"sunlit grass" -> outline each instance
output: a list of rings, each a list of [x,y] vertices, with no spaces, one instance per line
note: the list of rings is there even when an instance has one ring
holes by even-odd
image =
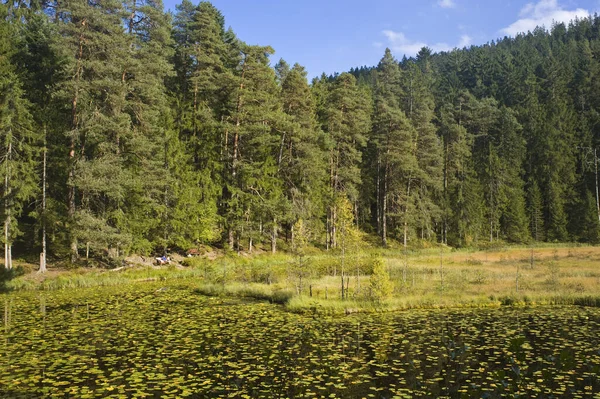
[[[116,271],[100,269],[79,269],[61,272],[42,277],[33,273],[5,281],[4,290],[52,290],[138,284],[154,281],[166,284],[179,281],[194,285],[199,292],[208,295],[221,295],[251,298],[286,304],[288,309],[296,312],[313,311],[337,314],[423,308],[462,307],[482,307],[506,305],[523,306],[554,304],[596,304],[600,294],[600,247],[545,244],[534,247],[503,247],[484,250],[456,250],[446,247],[437,247],[406,251],[402,249],[368,249],[348,254],[344,260],[344,298],[342,298],[342,260],[340,254],[314,251],[303,259],[303,268],[300,272],[298,258],[290,254],[244,256],[230,255],[213,260],[194,258],[185,261],[185,266],[152,267],[139,265]],[[393,296],[380,304],[371,301],[369,282],[370,268],[375,256],[382,256],[393,285]]]

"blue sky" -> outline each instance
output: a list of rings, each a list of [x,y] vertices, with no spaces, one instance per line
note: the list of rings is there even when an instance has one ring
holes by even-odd
[[[576,17],[584,17],[600,10],[600,0],[421,0],[212,0],[213,4],[224,14],[227,26],[231,26],[239,38],[250,44],[271,45],[276,52],[272,59],[272,65],[281,57],[291,64],[297,62],[306,67],[309,77],[346,71],[352,67],[377,64],[386,47],[390,47],[397,58],[414,55],[424,44],[437,51],[443,51],[458,47],[482,44],[501,37],[532,29],[537,25],[551,26],[552,21],[568,21]],[[178,0],[165,0],[166,8],[173,9]]]

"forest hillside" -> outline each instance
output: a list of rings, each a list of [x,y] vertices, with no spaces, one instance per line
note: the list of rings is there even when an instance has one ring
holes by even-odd
[[[160,0],[30,1],[0,4],[0,206],[6,267],[11,268],[13,254],[46,254],[51,259],[118,258],[131,253],[144,254],[184,251],[204,244],[248,251],[257,246],[275,252],[281,242],[293,249],[295,239],[328,249],[341,247],[360,230],[382,245],[426,246],[439,242],[456,248],[494,242],[524,243],[533,241],[597,243],[600,239],[597,151],[600,135],[600,17],[596,16],[481,45],[437,54],[425,47],[413,58],[398,60],[387,49],[376,67],[363,67],[309,81],[303,66],[274,59],[272,47],[248,45],[227,27],[223,16],[211,3],[183,1],[173,14],[165,11]]]

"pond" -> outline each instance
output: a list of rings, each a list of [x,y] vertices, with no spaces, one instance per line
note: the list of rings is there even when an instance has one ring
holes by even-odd
[[[1,296],[4,310],[0,348],[0,398],[207,398],[224,397],[257,398],[315,397],[336,398],[446,397],[459,398],[505,398],[599,397],[600,392],[600,309],[577,307],[544,307],[528,309],[438,310],[338,317],[290,314],[279,306],[266,303],[197,295],[192,286],[163,286],[150,284],[124,287],[53,292],[19,293]]]

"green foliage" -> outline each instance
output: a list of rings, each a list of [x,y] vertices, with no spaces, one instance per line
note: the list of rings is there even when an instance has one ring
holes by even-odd
[[[327,199],[327,157],[326,138],[317,125],[315,102],[306,78],[306,70],[296,63],[290,70],[278,72],[280,82],[284,116],[282,123],[283,132],[281,136],[277,157],[279,177],[284,183],[284,193],[289,204],[292,219],[301,218],[315,230],[319,227],[321,217],[324,213]]]
[[[528,207],[530,222],[530,230],[534,241],[541,241],[545,237],[544,232],[543,203],[540,189],[535,180],[529,183],[528,194]]]
[[[393,287],[385,263],[382,258],[378,257],[373,261],[372,268],[372,272],[369,281],[369,295],[372,300],[378,302],[384,301],[392,295]]]
[[[221,12],[208,2],[181,1],[173,16],[164,11],[162,1],[109,0],[97,3],[75,0],[64,2],[8,2],[0,6],[0,107],[2,201],[7,251],[38,252],[43,224],[51,256],[76,259],[89,251],[90,258],[118,257],[131,252],[146,254],[187,249],[203,244],[225,246],[236,252],[285,248],[298,220],[310,231],[309,244],[335,250],[351,249],[355,229],[378,236],[384,246],[441,243],[459,247],[507,242],[550,241],[598,242],[600,235],[593,207],[596,188],[596,148],[600,142],[600,69],[595,61],[600,53],[599,18],[591,17],[563,25],[482,46],[436,54],[424,47],[415,57],[397,61],[387,49],[376,68],[361,67],[308,81],[304,67],[270,59],[275,50],[268,46],[245,44],[228,28]],[[47,154],[46,207],[39,204],[41,153]]]
[[[302,219],[298,219],[294,224],[292,228],[294,236],[293,237],[293,252],[300,256],[305,255],[306,247],[309,243],[311,232],[305,224]]]
[[[366,92],[357,86],[355,78],[349,74],[345,73],[336,78],[330,87],[327,99],[326,119],[324,123],[331,149],[330,155],[333,180],[331,189],[335,192],[345,192],[352,199],[357,198],[360,181],[359,167],[361,159],[361,150],[366,144],[366,134],[370,126],[370,114],[369,109],[370,99]]]
[[[6,246],[5,268],[12,268],[11,256],[9,251],[15,240],[21,233],[18,227],[18,219],[22,214],[27,202],[35,196],[38,188],[36,172],[37,160],[37,153],[40,147],[40,132],[35,128],[33,118],[29,111],[30,105],[26,99],[19,77],[12,59],[16,50],[15,43],[12,39],[17,32],[15,25],[9,23],[7,6],[3,4],[0,7],[0,177],[2,184],[0,191],[0,201],[4,204],[1,212],[4,229],[2,241]]]
[[[361,241],[361,234],[354,223],[354,216],[352,204],[350,202],[345,196],[338,196],[335,201],[336,216],[335,225],[338,233],[339,247],[343,253],[355,251],[360,243]]]

